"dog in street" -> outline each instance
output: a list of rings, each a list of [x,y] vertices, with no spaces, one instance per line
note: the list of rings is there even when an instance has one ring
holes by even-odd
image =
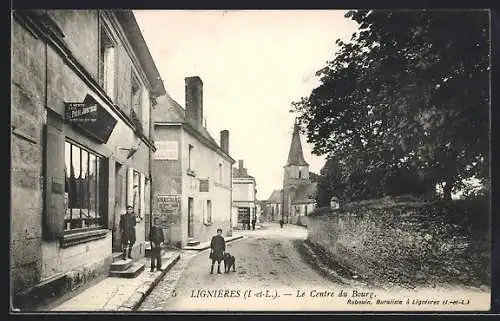
[[[225,273],[229,273],[232,266],[234,272],[236,271],[235,268],[235,257],[233,256],[228,252],[226,252],[223,257]]]

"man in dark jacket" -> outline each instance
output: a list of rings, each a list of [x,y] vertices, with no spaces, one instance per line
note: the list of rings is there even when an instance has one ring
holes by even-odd
[[[136,240],[136,233],[135,229],[136,223],[136,217],[133,211],[133,207],[128,204],[126,213],[120,216],[120,221],[119,225],[121,234],[121,240],[123,253],[122,258],[125,260],[127,257],[127,247],[128,249],[128,258],[132,259],[131,252],[134,244]]]
[[[211,250],[210,257],[212,260],[210,274],[214,273],[213,272],[214,264],[216,260],[218,264],[218,269],[217,274],[221,274],[220,268],[220,264],[222,259],[225,252],[226,246],[224,238],[222,236],[222,229],[218,228],[220,229],[217,229],[217,235],[213,236],[211,240],[211,244],[210,246]]]
[[[164,241],[164,236],[163,229],[159,225],[159,218],[155,216],[149,235],[149,240],[151,244],[151,272],[153,272],[155,268],[155,260],[156,262],[156,267],[157,271],[162,271],[161,264],[161,245]]]

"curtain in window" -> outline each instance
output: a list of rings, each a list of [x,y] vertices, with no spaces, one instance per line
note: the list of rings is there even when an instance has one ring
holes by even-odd
[[[67,231],[79,229],[93,228],[103,226],[104,223],[102,219],[103,208],[101,208],[103,193],[104,173],[103,169],[104,163],[102,158],[91,152],[69,142],[65,142],[65,156],[65,202],[64,229]]]

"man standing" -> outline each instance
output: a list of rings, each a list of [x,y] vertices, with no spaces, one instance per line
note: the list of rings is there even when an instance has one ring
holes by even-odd
[[[119,223],[121,235],[122,251],[123,251],[122,258],[124,261],[127,257],[127,247],[128,249],[128,258],[132,259],[131,252],[134,244],[136,240],[136,233],[135,229],[136,223],[136,218],[131,205],[128,205],[126,213],[120,216],[120,223]]]
[[[164,241],[164,236],[163,229],[159,225],[159,218],[155,217],[149,234],[149,238],[151,245],[151,272],[153,272],[155,268],[155,260],[156,262],[156,267],[157,271],[162,271],[161,264],[161,245]]]
[[[255,230],[256,219],[256,215],[255,215],[252,220],[252,230]]]
[[[220,264],[224,254],[226,247],[225,241],[223,237],[222,236],[222,229],[218,228],[220,229],[217,229],[217,235],[213,236],[211,240],[211,244],[210,246],[211,250],[210,257],[212,260],[210,274],[214,273],[213,272],[214,264],[216,260],[218,264],[218,269],[216,273],[221,274],[220,268]]]

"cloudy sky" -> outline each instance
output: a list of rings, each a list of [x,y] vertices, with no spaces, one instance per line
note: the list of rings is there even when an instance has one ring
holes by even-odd
[[[334,57],[336,39],[349,40],[357,28],[357,24],[344,17],[345,10],[276,10],[223,11],[185,10],[134,10],[136,18],[169,94],[181,105],[185,107],[184,88],[184,77],[197,75],[203,80],[203,113],[207,123],[207,129],[218,142],[220,130],[228,129],[230,133],[230,154],[235,160],[243,159],[246,169],[257,179],[258,199],[267,199],[273,189],[281,188],[283,167],[286,161],[290,144],[294,115],[290,113],[291,103],[307,95],[319,84],[314,72],[325,66],[326,62]],[[303,135],[302,142],[305,158],[309,162],[311,171],[319,173],[326,158],[311,155],[311,147]]]

